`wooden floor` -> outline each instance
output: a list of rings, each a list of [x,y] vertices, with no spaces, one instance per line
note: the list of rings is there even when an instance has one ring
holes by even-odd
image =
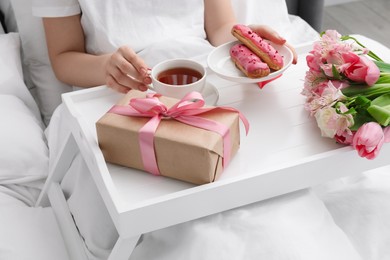
[[[360,34],[376,40],[390,48],[390,0],[356,0],[352,2],[336,5],[325,6],[322,30],[331,29],[335,29],[342,34]]]

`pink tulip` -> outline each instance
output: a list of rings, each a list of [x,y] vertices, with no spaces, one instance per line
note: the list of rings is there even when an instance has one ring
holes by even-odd
[[[360,56],[352,52],[342,53],[343,60],[344,58],[345,63],[349,64],[344,71],[345,75],[350,79],[356,82],[366,82],[370,86],[374,85],[379,78],[380,74],[380,70],[373,61],[363,56]]]
[[[353,147],[357,150],[359,155],[368,159],[374,159],[378,155],[380,150],[382,146],[385,141],[384,133],[381,126],[377,123],[373,122],[369,122],[361,126],[355,134],[352,143]]]

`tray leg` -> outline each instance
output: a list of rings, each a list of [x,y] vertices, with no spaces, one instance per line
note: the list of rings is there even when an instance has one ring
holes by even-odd
[[[47,178],[43,188],[39,196],[35,205],[36,207],[41,206],[48,206],[48,194],[47,194],[51,184],[56,182],[60,183],[70,166],[75,156],[79,150],[76,142],[72,134],[69,133],[63,146],[60,150],[58,155],[54,162],[54,165]]]
[[[128,260],[136,245],[140,237],[140,235],[138,235],[134,237],[125,238],[119,237],[108,259],[109,260]]]

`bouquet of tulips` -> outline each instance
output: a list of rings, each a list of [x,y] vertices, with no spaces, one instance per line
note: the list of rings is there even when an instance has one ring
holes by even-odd
[[[306,74],[302,94],[306,97],[305,108],[315,118],[323,136],[333,138],[340,143],[350,145],[357,150],[359,155],[368,159],[374,159],[378,154],[384,142],[390,142],[390,64],[383,62],[380,58],[351,36],[343,36],[334,30],[328,30],[322,34],[319,41],[314,43],[312,51],[307,55],[306,59],[309,69]]]

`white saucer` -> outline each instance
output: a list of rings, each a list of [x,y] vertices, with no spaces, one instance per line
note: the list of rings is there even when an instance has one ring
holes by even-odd
[[[201,93],[205,101],[206,105],[212,106],[216,105],[217,102],[219,98],[219,93],[216,87],[211,83],[206,81],[206,85]]]
[[[206,80],[206,84],[204,88],[200,94],[201,94],[204,100],[206,105],[211,106],[217,105],[216,104],[219,98],[219,93],[216,87],[211,83],[207,81]],[[148,91],[155,93],[155,90],[150,88]]]
[[[289,48],[284,45],[277,45],[270,42],[270,43],[283,57],[284,64],[283,68],[277,71],[271,72],[268,76],[260,78],[251,78],[247,77],[236,67],[231,59],[230,54],[230,48],[234,45],[240,42],[237,41],[233,41],[222,45],[214,49],[208,56],[207,61],[209,68],[219,76],[225,79],[236,82],[243,83],[256,83],[265,81],[270,80],[277,77],[285,71],[292,63],[293,57],[293,53]]]

